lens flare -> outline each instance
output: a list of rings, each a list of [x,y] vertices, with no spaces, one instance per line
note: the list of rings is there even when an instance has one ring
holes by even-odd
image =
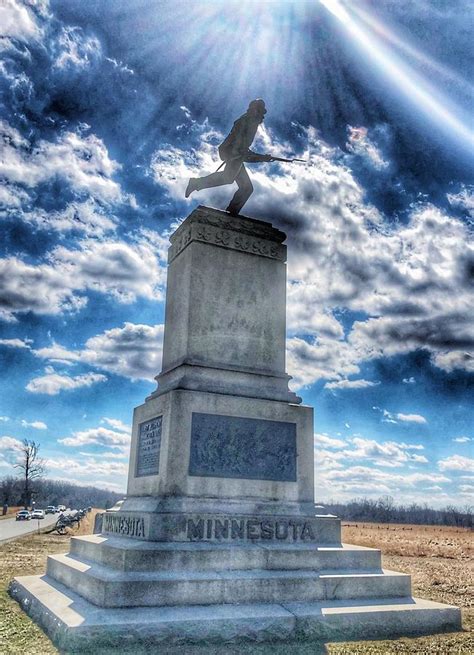
[[[372,32],[366,29],[350,12],[349,7],[338,0],[320,0],[321,4],[337,18],[358,46],[368,55],[375,66],[396,85],[406,98],[430,121],[436,123],[437,127],[449,136],[456,138],[458,144],[472,156],[474,144],[474,134],[456,114],[460,113],[459,109],[452,107],[452,103],[433,87],[409,65],[405,62]]]

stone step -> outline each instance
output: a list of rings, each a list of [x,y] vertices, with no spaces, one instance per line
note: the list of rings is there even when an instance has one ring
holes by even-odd
[[[102,607],[194,605],[259,602],[308,601],[400,596],[410,596],[411,582],[409,575],[390,571],[360,572],[339,570],[322,572],[307,570],[293,571],[279,570],[191,571],[128,572],[117,571],[92,562],[79,560],[69,555],[50,555],[47,561],[47,575],[71,588],[88,600]]]
[[[254,544],[180,543],[135,541],[125,538],[90,535],[71,538],[71,554],[78,559],[84,559],[101,564],[120,571],[215,570],[236,570],[249,569],[308,570],[340,569],[360,570],[381,569],[381,555],[380,550],[342,544],[320,547],[310,544]]]
[[[221,644],[232,645],[243,643],[248,654],[253,644],[271,644],[271,648],[286,644],[289,653],[296,643],[315,640],[330,642],[366,639],[394,639],[405,636],[418,636],[461,629],[461,613],[458,608],[415,598],[376,598],[365,601],[326,601],[307,603],[219,605],[149,608],[104,609],[96,607],[48,576],[28,576],[13,579],[9,592],[47,633],[62,652],[87,652],[99,655],[108,648],[123,652],[142,647],[148,653],[151,648],[171,654],[193,653],[194,644]]]

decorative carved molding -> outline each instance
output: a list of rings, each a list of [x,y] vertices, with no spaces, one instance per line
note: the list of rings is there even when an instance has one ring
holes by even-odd
[[[234,229],[224,229],[223,226],[227,226],[229,222],[218,221],[218,228],[209,221],[204,221],[200,219],[194,222],[186,229],[176,235],[169,250],[169,260],[170,264],[192,241],[198,241],[215,245],[231,249],[263,256],[285,262],[286,260],[286,246],[272,240],[263,239],[239,232]]]

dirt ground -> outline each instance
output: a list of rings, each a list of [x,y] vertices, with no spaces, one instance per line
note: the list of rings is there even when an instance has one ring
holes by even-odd
[[[360,642],[329,644],[326,649],[330,655],[472,655],[474,651],[474,627],[472,557],[473,546],[472,533],[461,529],[418,526],[392,526],[359,523],[343,525],[343,542],[381,548],[383,555],[383,566],[387,568],[412,574],[413,595],[462,607],[464,632],[413,639],[402,639],[394,641]],[[9,581],[16,575],[44,573],[47,554],[68,552],[70,537],[50,534],[34,534],[6,544],[0,547],[0,655],[48,655],[59,653],[47,637],[20,609],[17,603],[10,599],[7,593]],[[86,534],[91,532],[95,510],[87,518],[75,534]],[[304,652],[283,644],[284,649],[272,647],[270,652],[274,655],[284,652],[290,655]],[[315,655],[321,651],[310,646],[303,648],[305,655]],[[233,648],[219,650],[224,655],[236,652]],[[262,651],[258,648],[245,651],[256,655]],[[188,655],[184,647],[181,655]],[[160,650],[160,655],[165,655],[166,650]]]

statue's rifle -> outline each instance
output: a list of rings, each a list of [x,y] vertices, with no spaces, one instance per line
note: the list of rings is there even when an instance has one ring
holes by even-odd
[[[271,160],[269,161],[276,161],[292,163],[293,162],[299,162],[308,163],[307,160],[300,159],[296,158],[289,159],[272,156]]]
[[[273,162],[275,161],[291,163],[294,162],[299,162],[308,163],[307,160],[300,159],[296,158],[291,159],[272,156],[270,160],[268,161]],[[216,172],[217,172],[228,162],[226,161],[231,161],[235,159],[239,159],[241,156],[239,155],[229,160],[223,161],[217,169]],[[263,162],[266,160],[262,160]]]

